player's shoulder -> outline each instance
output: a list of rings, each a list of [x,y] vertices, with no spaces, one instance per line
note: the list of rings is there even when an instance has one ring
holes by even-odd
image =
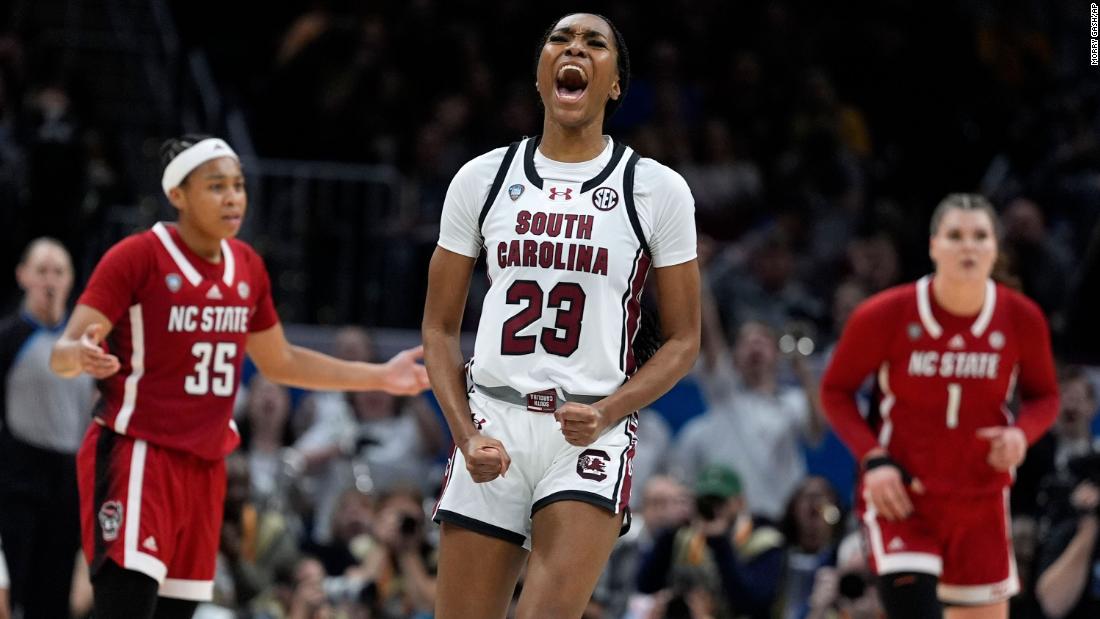
[[[636,163],[635,176],[635,195],[653,195],[664,194],[673,195],[680,194],[690,198],[691,194],[689,186],[683,176],[670,167],[654,159],[641,156]]]
[[[888,315],[909,306],[916,307],[917,288],[915,282],[909,282],[888,288],[872,295],[863,302],[856,310],[856,314]]]
[[[1009,312],[1012,319],[1022,325],[1045,325],[1046,319],[1044,312],[1036,302],[1019,291],[1002,284],[997,284],[998,304],[1002,304]]]
[[[153,257],[160,243],[152,229],[136,232],[122,239],[109,248],[103,259],[109,258],[116,259],[137,260]]]

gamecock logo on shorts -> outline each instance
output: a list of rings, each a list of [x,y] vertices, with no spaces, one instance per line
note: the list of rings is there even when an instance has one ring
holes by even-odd
[[[104,541],[112,541],[117,538],[121,527],[124,515],[123,507],[120,501],[112,500],[104,503],[98,513],[98,519]]]
[[[577,474],[583,478],[597,481],[601,481],[607,478],[607,464],[610,460],[609,456],[605,451],[593,449],[587,449],[579,455],[577,465]]]

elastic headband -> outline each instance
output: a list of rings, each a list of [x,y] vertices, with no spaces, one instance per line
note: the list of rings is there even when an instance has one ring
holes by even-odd
[[[180,185],[189,173],[202,164],[210,160],[225,156],[230,156],[239,161],[239,157],[224,140],[217,138],[209,138],[198,142],[179,153],[165,168],[162,178],[162,189],[167,196],[171,189]]]

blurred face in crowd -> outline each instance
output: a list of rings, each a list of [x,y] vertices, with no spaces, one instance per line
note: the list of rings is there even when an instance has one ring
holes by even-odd
[[[770,374],[774,374],[778,358],[778,351],[775,337],[771,329],[762,323],[748,321],[740,328],[734,350],[734,362],[737,369],[745,380],[751,384]]]
[[[251,382],[248,400],[248,415],[254,435],[269,438],[281,439],[290,410],[290,401],[288,392],[285,388],[270,381],[257,373]]]
[[[612,30],[602,18],[588,14],[574,14],[565,17],[557,23],[544,43],[538,62],[536,85],[549,120],[568,128],[576,128],[595,122],[602,124],[606,102],[610,99],[618,99],[621,94],[617,62],[618,52]]]
[[[984,283],[992,272],[998,251],[993,222],[988,213],[980,209],[951,208],[945,212],[935,232],[930,240],[930,255],[936,266],[936,275],[954,282],[965,283]]]
[[[810,477],[799,486],[792,500],[792,507],[798,539],[794,540],[804,551],[816,552],[824,548],[831,540],[840,515],[836,503],[836,496],[828,481],[821,477]]]
[[[693,499],[690,490],[672,478],[667,476],[654,476],[646,485],[643,493],[642,508],[642,516],[646,527],[651,531],[656,531],[688,522],[692,516],[693,506]]]
[[[208,161],[192,170],[183,183],[169,192],[170,201],[180,212],[180,224],[189,227],[207,239],[225,239],[235,237],[240,229],[247,207],[247,200],[244,177],[239,161],[233,157],[221,157]]]
[[[343,542],[348,542],[359,535],[370,533],[373,520],[373,510],[370,498],[366,495],[351,489],[342,496],[333,517],[332,530],[334,538]]]
[[[1097,411],[1097,403],[1094,392],[1087,378],[1080,376],[1062,381],[1060,386],[1062,407],[1057,423],[1057,427],[1064,437],[1087,437],[1091,435],[1090,426]]]
[[[52,325],[60,322],[73,282],[73,269],[68,252],[61,246],[53,241],[41,240],[33,242],[25,258],[16,268],[16,279],[25,294],[24,309],[38,320],[47,322]]]

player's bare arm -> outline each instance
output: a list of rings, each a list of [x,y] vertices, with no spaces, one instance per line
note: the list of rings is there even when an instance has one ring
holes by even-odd
[[[61,377],[71,378],[85,372],[97,379],[105,378],[117,372],[120,368],[119,358],[103,349],[102,343],[114,326],[103,313],[86,305],[78,304],[67,324],[62,336],[54,346],[50,358],[50,369]]]
[[[385,363],[380,364],[344,361],[319,352],[293,345],[287,341],[281,324],[277,323],[268,329],[250,334],[247,343],[247,351],[263,375],[274,382],[286,385],[310,389],[343,391],[366,390],[380,390],[399,395],[414,395],[428,388],[427,371],[417,362],[422,356],[422,346],[402,351]]]
[[[697,259],[676,265],[654,269],[654,274],[662,334],[665,340],[656,352],[635,375],[612,394],[593,405],[600,411],[602,427],[592,428],[596,433],[592,438],[625,416],[648,405],[672,388],[691,368],[699,354],[701,322],[700,309],[700,278]]]
[[[459,343],[461,323],[470,279],[476,260],[437,246],[432,258],[429,269],[429,281],[422,330],[426,365],[434,393],[442,408],[454,442],[462,450],[468,471],[476,482],[486,482],[506,473],[510,459],[503,444],[480,433],[472,421],[466,390],[463,358]]]

